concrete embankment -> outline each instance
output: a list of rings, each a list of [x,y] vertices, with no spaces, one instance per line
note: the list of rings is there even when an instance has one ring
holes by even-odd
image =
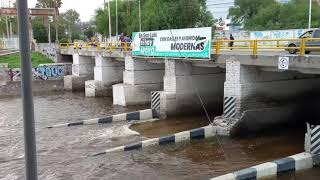
[[[33,81],[33,92],[35,95],[45,93],[51,91],[62,91],[64,88],[63,80],[46,80],[48,81],[40,80],[35,80],[37,81]],[[20,96],[21,94],[21,81],[10,81],[12,82],[7,82],[6,85],[4,85],[0,86],[0,97],[5,96]]]

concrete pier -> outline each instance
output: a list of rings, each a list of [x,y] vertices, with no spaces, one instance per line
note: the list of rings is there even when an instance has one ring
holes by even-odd
[[[277,124],[291,123],[298,123],[298,121],[306,121],[303,118],[304,114],[308,114],[308,110],[310,113],[314,107],[310,106],[313,103],[312,96],[318,92],[320,88],[320,76],[315,74],[306,74],[295,71],[288,71],[278,70],[256,66],[242,65],[240,61],[235,58],[231,58],[226,61],[226,80],[224,86],[224,112],[223,117],[225,121],[231,128],[231,134],[235,134],[241,132],[257,131]],[[304,113],[303,111],[307,109]]]
[[[223,84],[225,80],[225,70],[221,68],[217,67],[195,66],[191,62],[178,60],[166,59],[165,62],[164,91],[161,92],[160,99],[160,113],[163,118],[169,115],[175,115],[188,114],[198,112],[204,113],[203,106],[208,110],[217,113],[222,112]]]
[[[104,57],[100,54],[97,54],[95,58],[94,76],[94,80],[90,80],[85,82],[85,93],[87,97],[108,96],[112,96],[112,85],[123,82],[123,78],[124,62],[111,57]]]
[[[81,56],[77,53],[73,55],[72,75],[65,76],[64,79],[64,87],[66,90],[79,91],[84,90],[85,88],[85,81],[92,79],[93,79],[93,75],[95,63],[95,59],[93,57],[89,56]]]
[[[113,103],[116,105],[128,106],[127,105],[147,104],[151,102],[151,91],[157,91],[162,90],[163,86],[164,67],[164,63],[156,63],[156,61],[149,61],[145,59],[140,59],[131,57],[130,55],[125,58],[125,70],[123,73],[123,83],[119,84],[113,85]]]

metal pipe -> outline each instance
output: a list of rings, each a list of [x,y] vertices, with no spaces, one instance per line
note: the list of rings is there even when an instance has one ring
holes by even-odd
[[[28,4],[26,0],[18,0],[18,7],[17,5],[18,12],[19,38],[20,53],[21,69],[22,79],[21,83],[22,95],[23,113],[24,127],[24,133],[25,155],[25,161],[26,173],[25,175],[27,180],[38,180],[37,173],[37,168],[36,145],[35,135],[34,118],[34,108],[32,90],[32,75],[30,53],[30,47],[29,26],[28,21],[29,23]]]

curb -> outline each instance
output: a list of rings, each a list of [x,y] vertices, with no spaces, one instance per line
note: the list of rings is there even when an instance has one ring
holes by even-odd
[[[158,145],[164,145],[170,143],[176,143],[184,141],[198,139],[202,139],[212,137],[216,135],[217,133],[217,127],[210,125],[203,127],[186,131],[181,132],[174,134],[169,135],[160,137],[158,138],[154,138],[138,142],[123,146],[116,147],[111,149],[108,149],[103,152],[93,154],[93,156],[96,156],[113,152],[129,151],[134,150],[142,149],[146,147]]]
[[[316,165],[320,164],[320,155],[314,155],[307,153],[302,153],[284,158],[270,162],[265,163],[255,166],[224,175],[217,177],[209,179],[212,180],[236,180],[257,179],[264,178],[281,174],[288,172],[292,172],[302,170],[309,169]]]
[[[101,118],[97,118],[86,120],[74,122],[70,123],[60,124],[55,125],[46,127],[47,128],[51,128],[66,127],[83,125],[102,124],[111,123],[113,122],[128,121],[128,122],[133,121],[145,120],[159,118],[159,117],[158,113],[154,110],[150,109],[144,109],[146,110],[142,110],[133,112],[119,114],[105,117]]]

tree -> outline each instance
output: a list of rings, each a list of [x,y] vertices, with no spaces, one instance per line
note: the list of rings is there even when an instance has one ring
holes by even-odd
[[[89,27],[84,30],[84,35],[87,37],[85,38],[91,39],[95,34],[95,29],[93,27]]]
[[[271,3],[275,3],[275,0],[262,0],[264,1],[258,0],[235,0],[235,5],[234,7],[229,9],[229,15],[235,24],[240,24],[245,23],[253,18],[258,12],[260,10],[264,8],[269,4]]]
[[[79,28],[76,28],[76,25],[80,23],[80,18],[79,20],[80,15],[79,14],[76,10],[72,9],[68,9],[64,14],[63,12],[60,16],[60,25],[66,29],[67,29],[68,34],[70,39],[72,39],[72,33],[77,31],[78,30],[79,32]]]
[[[309,7],[308,3],[304,0],[292,0],[288,3],[283,4],[278,2],[274,0],[235,0],[235,7],[229,10],[229,15],[232,19],[234,24],[242,24],[246,30],[266,30],[295,29],[306,28],[308,25],[308,15]],[[316,20],[320,18],[320,8],[312,8],[312,27],[320,27],[320,22]],[[318,7],[315,1],[313,7]]]
[[[214,21],[211,13],[206,9],[206,0],[141,0],[142,31],[157,30],[173,28],[182,28],[212,26]],[[118,9],[119,29],[119,33],[123,32],[126,34],[130,34],[135,31],[135,32],[139,31],[139,16],[138,1],[129,2],[125,1],[118,1]],[[95,17],[96,29],[98,33],[104,34],[104,33],[108,34],[108,12],[103,9],[97,9]],[[115,2],[111,0],[110,4],[111,14],[111,19],[115,19]],[[115,21],[112,21],[112,35],[116,34],[115,31]]]
[[[41,18],[37,17],[35,18],[34,18],[32,22],[32,26],[34,38],[39,43],[44,43],[48,42],[48,34],[46,28],[42,22]]]
[[[36,0],[38,1],[36,5],[37,8],[54,8],[56,11],[58,15],[59,13],[59,8],[60,8],[62,4],[62,0]]]
[[[59,31],[58,33],[59,26],[58,28],[59,24],[58,22],[59,18],[59,9],[62,5],[62,0],[36,0],[38,1],[36,5],[37,8],[54,8],[56,13],[55,20],[54,18],[55,24],[56,34],[56,38],[59,39]]]

